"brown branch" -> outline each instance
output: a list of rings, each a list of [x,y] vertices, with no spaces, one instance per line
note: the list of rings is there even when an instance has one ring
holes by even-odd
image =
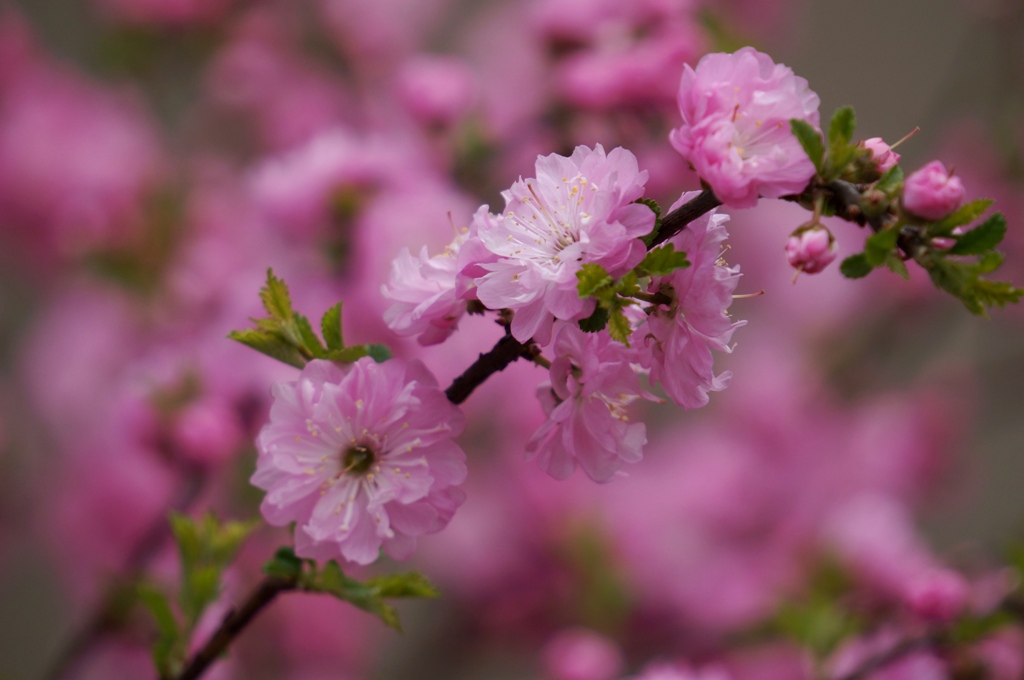
[[[174,680],[196,680],[225,652],[235,638],[241,633],[257,614],[272,602],[280,593],[296,589],[298,584],[298,576],[290,577],[266,576],[240,607],[231,609],[224,617],[219,627],[203,646],[197,651],[181,673]]]
[[[445,391],[447,398],[454,404],[460,404],[467,399],[472,392],[492,375],[503,370],[520,358],[532,356],[532,345],[528,343],[522,343],[515,339],[506,328],[506,333],[489,352],[479,355],[477,360],[464,372],[453,380],[452,384]]]
[[[678,208],[664,216],[661,221],[661,226],[650,247],[652,248],[665,242],[680,232],[692,221],[723,204],[711,190],[704,190],[700,194]]]

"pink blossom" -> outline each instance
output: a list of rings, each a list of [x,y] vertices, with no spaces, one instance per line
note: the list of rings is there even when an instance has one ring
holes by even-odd
[[[418,56],[405,63],[398,74],[398,92],[403,102],[416,118],[424,123],[446,126],[454,124],[467,114],[474,103],[477,95],[477,88],[474,74],[466,62],[453,57],[433,56]]]
[[[670,141],[723,203],[736,208],[754,207],[759,196],[774,198],[802,191],[816,170],[790,129],[790,119],[801,119],[817,128],[819,97],[808,88],[806,79],[795,76],[792,70],[749,46],[732,54],[712,53],[702,58],[695,69],[686,65],[677,97],[684,123],[670,133]]]
[[[932,161],[908,176],[904,184],[903,207],[914,215],[929,221],[940,220],[959,208],[965,198],[965,189],[960,179],[951,175],[940,161]]]
[[[785,246],[788,263],[800,272],[811,274],[818,273],[825,269],[837,256],[837,252],[834,238],[829,230],[819,225],[812,225],[811,227],[801,228],[791,234]]]
[[[879,137],[872,137],[861,142],[860,146],[870,151],[872,155],[872,159],[880,173],[885,173],[897,164],[901,157],[901,155],[893,151],[890,146]]]
[[[456,296],[457,257],[461,246],[469,236],[469,229],[461,233],[442,253],[430,258],[424,245],[417,259],[413,257],[407,248],[403,248],[393,262],[389,283],[382,288],[383,295],[394,302],[384,313],[385,323],[399,335],[418,335],[419,344],[428,345],[440,343],[452,334],[466,309],[466,301]]]
[[[379,364],[367,357],[344,367],[325,361],[311,361],[295,382],[275,384],[269,422],[257,438],[259,456],[252,484],[268,492],[260,509],[269,523],[280,527],[296,521],[295,546],[298,555],[315,559],[341,558],[365,565],[376,560],[381,546],[395,558],[407,558],[414,549],[417,536],[442,530],[465,497],[456,487],[466,476],[464,453],[452,440],[464,427],[463,414],[446,399],[422,364],[395,359]]]
[[[624,664],[623,654],[614,641],[587,629],[578,628],[560,631],[546,644],[543,653],[543,661],[547,676],[554,680],[613,680]]]
[[[696,18],[693,5],[689,0],[637,0],[627,3],[604,0],[547,0],[534,3],[534,21],[557,57],[552,69],[556,95],[573,105],[589,109],[606,110],[614,108],[660,105],[671,106],[674,95],[673,83],[678,81],[684,63],[695,59],[703,53],[704,39]]]
[[[646,249],[639,239],[653,229],[654,214],[648,207],[633,202],[642,196],[648,173],[639,171],[634,154],[619,147],[607,154],[599,144],[593,150],[580,145],[569,158],[553,154],[536,160],[537,179],[519,180],[505,193],[506,208],[503,214],[484,221],[479,228],[479,238],[488,250],[500,257],[496,262],[482,265],[489,273],[477,280],[477,296],[490,309],[510,308],[516,312],[511,328],[513,335],[522,342],[534,337],[543,343],[548,339],[553,319],[579,320],[593,312],[595,301],[579,298],[576,274],[584,263],[599,263],[614,276],[629,270],[641,260]]]
[[[637,463],[642,457],[642,447],[647,442],[644,423],[630,423],[624,408],[641,394],[639,381],[631,363],[635,361],[635,352],[614,341],[605,333],[583,333],[576,324],[560,323],[556,327],[553,345],[555,356],[550,369],[551,382],[540,386],[538,394],[548,418],[527,442],[528,455],[538,455],[538,465],[555,479],[568,479],[579,463],[590,478],[598,482],[610,482],[623,463]]]
[[[677,250],[686,252],[691,265],[652,282],[652,291],[668,296],[672,302],[657,306],[634,334],[642,338],[645,351],[641,356],[644,365],[650,369],[652,381],[659,382],[673,401],[686,408],[696,408],[706,405],[709,399],[708,392],[724,390],[731,377],[731,372],[714,375],[712,350],[731,352],[730,340],[735,329],[743,325],[745,321],[734,321],[726,314],[740,275],[738,266],[728,267],[721,259],[723,241],[728,237],[724,225],[729,216],[712,212],[693,222],[671,240]],[[684,195],[672,208],[682,204],[689,195]]]

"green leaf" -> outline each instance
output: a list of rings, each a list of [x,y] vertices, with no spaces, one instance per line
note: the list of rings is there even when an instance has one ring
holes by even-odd
[[[590,316],[579,321],[579,326],[582,331],[590,333],[598,332],[604,329],[608,325],[609,315],[607,309],[598,305]]]
[[[229,338],[237,341],[273,358],[300,369],[306,365],[307,361],[296,347],[280,336],[263,329],[246,329],[239,331],[233,331],[228,334]]]
[[[885,263],[890,270],[904,279],[909,280],[910,276],[904,261],[897,255],[893,254],[886,259]]]
[[[327,353],[319,337],[315,334],[309,321],[306,317],[297,313],[293,313],[293,323],[298,332],[299,345],[305,348],[309,354],[316,358],[324,358]]]
[[[331,560],[321,571],[307,575],[302,582],[305,589],[317,592],[325,592],[350,603],[363,610],[375,615],[392,628],[401,631],[401,625],[397,611],[383,600],[378,590],[345,575],[337,563]]]
[[[836,110],[831,119],[829,129],[829,142],[830,150],[834,156],[840,150],[850,145],[852,140],[856,125],[856,121],[854,109],[849,106],[843,106]]]
[[[642,238],[645,245],[649,248],[657,237],[661,227],[661,210],[659,205],[655,200],[648,198],[640,198],[633,202],[645,205],[651,209],[655,215],[654,225],[651,232]]]
[[[671,242],[648,252],[637,268],[641,276],[665,276],[676,270],[691,266],[688,260],[684,251],[676,251]]]
[[[822,173],[825,148],[819,131],[805,121],[800,119],[791,119],[790,124],[791,130],[814,165],[819,175]]]
[[[208,564],[203,566],[191,569],[185,576],[182,588],[179,594],[179,603],[189,629],[195,626],[207,606],[214,602],[221,592],[220,579],[223,565]]]
[[[1017,288],[1007,282],[997,282],[979,278],[974,287],[975,296],[981,304],[987,307],[1002,307],[1008,304],[1017,303],[1024,294],[1024,289]]]
[[[891,197],[895,196],[898,192],[903,182],[904,176],[902,169],[897,164],[883,174],[881,178],[875,183],[875,188]]]
[[[899,235],[899,229],[893,228],[888,229],[872,234],[866,241],[864,255],[867,264],[873,268],[881,265],[886,262],[895,249]]]
[[[612,277],[608,273],[602,266],[594,263],[585,263],[577,273],[578,284],[577,289],[581,298],[586,298],[592,296],[601,289],[611,285],[613,281]]]
[[[928,226],[928,233],[933,236],[944,236],[950,234],[956,227],[969,224],[981,216],[994,202],[990,199],[978,199],[969,202],[947,217]]]
[[[260,291],[260,297],[267,312],[274,318],[284,321],[290,320],[293,312],[288,288],[284,281],[273,275],[272,269],[267,269],[267,281],[265,285]]]
[[[137,590],[138,599],[150,613],[157,625],[158,637],[152,651],[153,659],[160,677],[167,677],[173,675],[180,660],[182,637],[182,631],[171,607],[167,595],[150,584],[141,584]]]
[[[365,585],[376,592],[380,597],[397,598],[417,597],[422,598],[436,598],[441,595],[434,585],[422,574],[418,572],[404,572],[375,577],[366,581]]]
[[[263,571],[266,575],[273,576],[285,579],[296,579],[302,574],[303,561],[295,555],[294,550],[290,547],[281,547],[275,553],[274,557],[263,565]]]
[[[614,309],[610,310],[608,328],[610,336],[615,340],[629,347],[629,339],[632,330],[628,320],[620,307],[616,306]]]
[[[328,350],[338,350],[343,348],[342,303],[340,302],[327,310],[323,316],[321,322],[321,331]]]
[[[367,350],[367,354],[378,363],[382,363],[392,358],[393,354],[388,346],[380,343],[372,343],[365,346]]]
[[[869,262],[864,252],[849,256],[843,260],[840,266],[841,273],[848,278],[854,279],[861,278],[869,274],[874,267]]]
[[[957,242],[948,252],[953,255],[982,255],[994,249],[1003,239],[1006,233],[1007,225],[1005,217],[1001,213],[996,213],[977,227],[957,237]]]

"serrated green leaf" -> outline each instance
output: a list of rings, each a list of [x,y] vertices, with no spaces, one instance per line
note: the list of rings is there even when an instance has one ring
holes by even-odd
[[[328,350],[339,350],[343,348],[342,303],[340,302],[327,310],[323,316],[321,322],[321,330],[326,346]]]
[[[904,174],[901,168],[897,164],[883,174],[881,178],[874,185],[876,189],[883,192],[891,198],[897,194],[903,182]]]
[[[900,276],[905,280],[909,280],[910,276],[904,261],[898,255],[890,255],[885,262],[890,271]]]
[[[661,209],[658,203],[652,199],[648,198],[640,198],[633,202],[648,206],[654,212],[655,216],[654,224],[650,233],[649,233],[641,239],[648,248],[657,237],[661,227]]]
[[[864,253],[858,253],[845,258],[840,266],[841,273],[848,278],[855,279],[864,277],[871,272],[874,267],[870,264]]]
[[[173,674],[176,664],[180,661],[178,654],[181,648],[182,634],[179,624],[171,608],[168,597],[150,584],[143,584],[137,590],[137,596],[139,600],[152,616],[157,626],[158,638],[152,650],[154,663],[161,677],[166,677]]]
[[[228,337],[273,358],[300,369],[306,365],[307,361],[297,349],[296,347],[279,335],[266,330],[258,329],[246,329],[229,333]]]
[[[978,199],[969,202],[947,217],[928,226],[928,233],[933,236],[948,236],[956,227],[969,224],[981,216],[994,202],[990,199]]]
[[[991,251],[980,256],[975,264],[978,274],[987,274],[996,270],[1001,266],[1005,259],[1005,255],[998,251]]]
[[[953,255],[981,255],[993,250],[1004,238],[1007,228],[1006,218],[1000,213],[996,213],[977,227],[957,237],[957,242],[948,252]]]
[[[617,307],[610,310],[608,328],[610,336],[615,340],[629,347],[629,339],[632,330],[628,320],[621,308]]]
[[[637,271],[643,276],[665,276],[679,269],[691,266],[684,251],[676,251],[672,243],[668,243],[662,246],[649,251],[637,267]]]
[[[226,566],[232,561],[244,542],[253,531],[260,526],[259,520],[251,520],[246,522],[230,521],[218,527],[211,537],[209,549],[211,553],[211,558],[214,563]]]
[[[315,334],[309,321],[306,317],[297,313],[293,313],[293,322],[298,332],[299,345],[305,348],[309,354],[316,358],[324,358],[327,353],[319,337]]]
[[[590,333],[598,332],[604,329],[607,325],[609,318],[608,311],[604,307],[598,306],[590,316],[579,321],[579,326],[582,331]]]
[[[382,363],[392,358],[393,354],[388,346],[380,343],[372,343],[364,346],[367,348],[367,353],[375,362]]]
[[[980,278],[975,282],[974,291],[979,302],[986,307],[1002,307],[1007,304],[1018,303],[1024,293],[1024,289],[1017,288],[1007,282],[998,282]]]
[[[829,131],[829,143],[830,151],[834,154],[839,150],[850,145],[852,140],[856,125],[856,121],[854,109],[849,106],[843,106],[835,111],[830,122]]]
[[[601,265],[593,263],[585,263],[576,274],[578,280],[577,289],[581,298],[586,298],[595,295],[600,289],[605,288],[611,285],[613,281],[612,277],[608,273]]]
[[[437,598],[440,594],[434,585],[422,574],[418,572],[404,572],[375,577],[366,581],[365,585],[381,597],[392,598],[407,598],[411,597],[426,598]]]
[[[290,547],[285,546],[278,549],[270,560],[263,565],[263,571],[266,575],[278,577],[284,579],[296,579],[301,575],[302,571],[303,561],[295,555],[294,550]]]
[[[171,512],[169,518],[172,533],[175,539],[178,549],[183,571],[187,572],[200,562],[203,550],[201,533],[199,527],[191,517],[177,512]]]
[[[872,234],[866,241],[864,255],[867,264],[873,268],[881,265],[886,262],[893,253],[896,246],[899,235],[899,229],[888,229]]]
[[[220,580],[222,569],[221,565],[214,565],[210,564],[194,568],[185,575],[183,586],[179,595],[179,603],[186,619],[187,625],[190,629],[196,624],[207,607],[216,600],[220,593]]]
[[[293,312],[288,288],[283,280],[273,275],[272,269],[268,269],[266,283],[259,293],[265,309],[272,317],[284,321],[290,320]]]
[[[328,352],[326,358],[333,361],[345,363],[352,363],[364,357],[369,355],[369,350],[367,345],[356,345],[333,351]]]
[[[791,131],[800,143],[805,152],[814,165],[815,168],[819,175],[822,173],[825,148],[819,131],[805,121],[800,119],[791,119],[790,122]]]
[[[345,575],[335,561],[331,561],[318,572],[307,576],[303,581],[303,585],[306,590],[331,594],[361,609],[377,616],[387,625],[401,632],[400,620],[396,610],[384,601],[375,589]]]

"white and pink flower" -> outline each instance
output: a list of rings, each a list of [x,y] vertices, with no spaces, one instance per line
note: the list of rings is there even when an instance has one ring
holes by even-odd
[[[274,385],[270,418],[257,439],[259,455],[252,483],[267,492],[260,510],[270,524],[281,527],[295,522],[295,550],[299,556],[315,559],[342,559],[361,564],[375,562],[381,548],[400,560],[413,553],[418,535],[435,532],[446,526],[465,496],[457,487],[466,476],[465,453],[451,440],[465,427],[462,412],[449,402],[422,364],[395,359],[379,364],[366,357],[344,368],[328,361],[311,361],[296,381]]]
[[[550,368],[551,382],[542,384],[537,391],[548,418],[527,442],[527,453],[538,457],[538,465],[555,479],[568,479],[579,464],[590,478],[598,482],[610,482],[623,464],[635,463],[642,459],[642,447],[647,442],[644,423],[630,423],[626,407],[639,396],[651,397],[642,391],[635,368],[636,352],[615,341],[606,333],[585,333],[572,323],[557,323],[552,346],[555,357]]]
[[[632,269],[643,257],[646,249],[640,239],[653,229],[655,216],[651,208],[633,202],[643,195],[647,172],[639,170],[635,156],[621,147],[607,154],[599,144],[593,149],[579,145],[569,158],[553,154],[536,160],[537,177],[518,181],[503,195],[507,203],[504,213],[481,220],[478,237],[488,251],[498,256],[496,261],[480,265],[487,273],[476,281],[478,299],[489,309],[509,308],[516,312],[510,329],[517,340],[524,341],[534,338],[543,345],[550,337],[553,319],[580,320],[593,313],[595,301],[579,298],[576,274],[585,263],[601,264],[613,277]]]
[[[705,55],[694,69],[686,65],[677,97],[684,123],[670,133],[670,141],[725,205],[737,208],[753,207],[759,197],[774,198],[802,191],[816,172],[813,164],[791,131],[790,119],[800,119],[817,128],[819,124],[819,97],[809,89],[807,81],[782,64],[775,64],[769,56],[746,46],[733,54],[717,53]]]
[[[712,212],[692,222],[671,240],[677,251],[685,251],[691,265],[664,277],[657,277],[652,283],[652,291],[667,296],[671,302],[656,306],[634,334],[642,339],[642,362],[650,371],[651,381],[660,383],[672,400],[685,408],[697,408],[707,405],[709,392],[725,389],[731,377],[730,371],[714,375],[712,351],[732,352],[731,337],[736,328],[745,325],[746,321],[734,321],[727,312],[740,275],[738,266],[727,266],[721,257],[727,233],[724,224],[730,216]],[[693,194],[684,194],[671,209],[675,209]]]

